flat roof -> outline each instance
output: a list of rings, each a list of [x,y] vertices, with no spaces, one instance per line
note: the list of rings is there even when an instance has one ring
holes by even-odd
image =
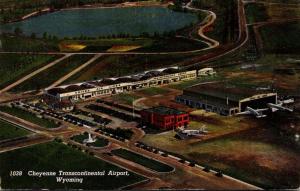
[[[212,97],[218,98],[226,100],[236,101],[237,102],[243,99],[251,97],[255,95],[270,93],[272,93],[272,90],[268,89],[259,88],[258,86],[246,87],[248,86],[241,86],[229,83],[223,82],[214,82],[212,83],[208,83],[192,86],[188,88],[184,89],[184,94],[190,92],[195,94],[199,94],[199,96]]]
[[[155,113],[163,115],[172,115],[185,114],[188,112],[181,111],[173,108],[162,106],[157,106],[159,107],[155,107],[143,110],[145,111],[153,113]]]

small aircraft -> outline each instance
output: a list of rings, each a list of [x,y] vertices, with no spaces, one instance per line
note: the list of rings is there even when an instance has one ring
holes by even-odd
[[[278,100],[278,103],[281,104],[287,104],[294,103],[294,98],[289,98],[291,99],[284,100],[280,101],[282,100]]]
[[[286,107],[283,107],[283,103],[285,102],[281,101],[283,102],[279,102],[279,104],[268,103],[267,106],[270,108],[272,112],[275,112],[279,110],[282,111],[294,112],[292,111],[294,110]]]
[[[237,115],[253,115],[257,118],[263,118],[267,116],[268,115],[265,115],[261,112],[269,110],[269,108],[258,109],[254,109],[248,106],[247,106],[245,111],[243,112],[237,113]]]
[[[197,130],[179,130],[177,133],[177,134],[181,139],[185,139],[191,137],[198,137],[208,134],[208,132],[203,126],[201,129]]]

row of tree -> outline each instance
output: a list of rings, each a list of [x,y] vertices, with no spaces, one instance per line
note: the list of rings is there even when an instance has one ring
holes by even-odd
[[[176,36],[176,31],[172,31],[174,30],[171,31],[162,33],[162,34],[155,32],[153,34],[147,33],[149,32],[144,32],[139,35],[133,35],[121,33],[116,35],[114,34],[105,36],[91,37],[83,35],[81,35],[78,37],[66,37],[63,39],[68,40],[85,40],[104,39],[125,38],[138,38],[142,37],[145,38],[149,38],[154,37],[152,38],[168,37],[172,37]],[[47,32],[44,32],[41,38],[45,40],[51,40],[56,41],[60,39],[57,36],[48,34]],[[21,28],[17,27],[14,30],[14,35],[19,37],[23,35],[23,31]],[[30,38],[32,39],[36,39],[37,37],[36,33],[31,33]]]

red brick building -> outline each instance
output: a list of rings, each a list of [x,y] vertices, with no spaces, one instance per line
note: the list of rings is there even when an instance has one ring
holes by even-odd
[[[143,123],[152,125],[159,128],[166,129],[171,129],[181,127],[186,127],[189,123],[189,113],[181,111],[171,108],[161,106],[148,109],[143,110],[140,112],[141,118]]]

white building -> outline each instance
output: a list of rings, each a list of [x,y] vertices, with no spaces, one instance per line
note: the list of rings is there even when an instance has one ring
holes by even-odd
[[[138,89],[162,85],[185,80],[189,80],[197,78],[198,75],[197,70],[185,71],[179,71],[177,67],[168,68],[149,71],[139,74],[135,75],[116,78],[109,78],[93,81],[61,86],[45,90],[45,94],[57,100],[61,101],[65,100],[76,101],[84,100],[100,96],[116,94],[131,91],[137,90]],[[211,69],[203,70],[202,68],[200,76],[213,74],[215,72]]]

